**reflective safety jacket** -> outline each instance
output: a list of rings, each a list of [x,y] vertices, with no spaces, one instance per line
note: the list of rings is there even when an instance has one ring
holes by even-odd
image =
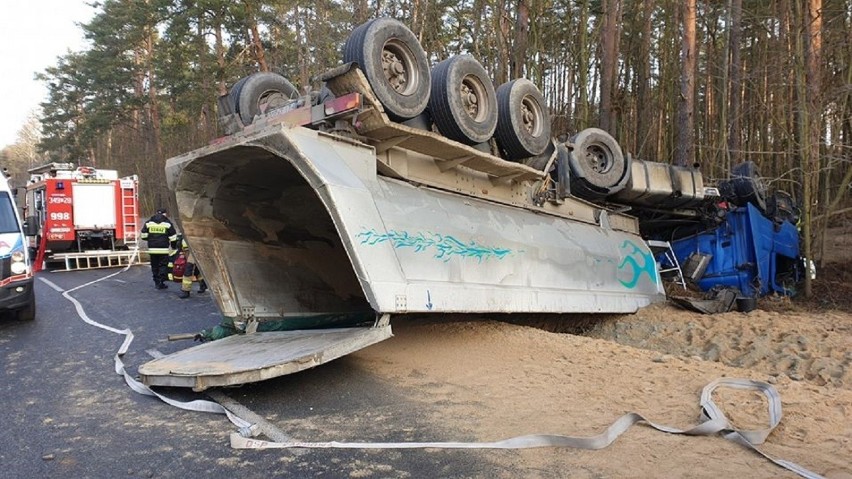
[[[151,217],[143,226],[141,233],[141,239],[148,242],[148,254],[161,254],[165,255],[169,254],[170,244],[174,243],[177,239],[177,232],[175,228],[165,215],[158,213]]]

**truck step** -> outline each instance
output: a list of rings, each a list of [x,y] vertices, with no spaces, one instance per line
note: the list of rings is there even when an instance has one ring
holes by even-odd
[[[681,286],[685,289],[687,288],[683,272],[680,264],[669,241],[649,240],[646,242],[654,255],[658,260],[658,272],[663,279],[670,279]]]

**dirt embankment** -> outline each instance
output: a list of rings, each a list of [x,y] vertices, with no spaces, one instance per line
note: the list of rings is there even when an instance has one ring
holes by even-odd
[[[814,295],[810,300],[773,297],[761,298],[758,310],[747,313],[733,312],[715,315],[704,315],[683,310],[669,304],[648,307],[631,316],[615,316],[583,324],[573,331],[588,336],[666,354],[719,362],[727,365],[755,370],[776,378],[785,375],[795,381],[805,380],[821,386],[828,385],[852,390],[852,241],[852,221],[830,229],[827,238],[828,259],[819,271],[813,286]]]
[[[637,315],[606,319],[592,325],[582,332],[585,336],[613,341],[625,345],[654,351],[665,354],[718,362],[731,366],[755,370],[773,378],[784,374],[793,380],[807,380],[817,384],[852,389],[852,321],[848,313],[832,310],[810,313],[755,310],[749,313],[733,312],[715,315],[706,315],[685,311],[671,305],[656,305],[640,311]]]

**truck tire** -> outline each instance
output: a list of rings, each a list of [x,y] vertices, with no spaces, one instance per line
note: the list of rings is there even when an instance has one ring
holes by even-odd
[[[470,145],[486,142],[493,136],[497,123],[497,110],[495,90],[485,70],[473,56],[466,54],[451,57],[435,65],[431,73],[432,78],[431,95],[428,106],[434,122],[439,131],[448,138]]]
[[[766,184],[762,178],[757,166],[753,161],[747,161],[737,165],[732,168],[730,182],[735,196],[734,203],[741,207],[750,202],[762,212],[766,212],[766,203],[767,189]]]
[[[246,76],[237,81],[230,89],[228,95],[229,99],[228,100],[233,112],[239,116],[238,104],[239,100],[239,96],[243,86],[248,78],[248,76]]]
[[[571,142],[574,146],[570,148],[569,163],[573,176],[582,180],[607,194],[613,194],[618,192],[613,190],[629,172],[623,153],[617,141],[606,131],[596,128],[588,128],[577,134]]]
[[[320,89],[316,97],[316,104],[322,104],[327,101],[335,99],[336,97],[328,87],[324,83]]]
[[[232,90],[239,88],[236,94],[237,98],[235,111],[240,117],[244,125],[249,125],[257,115],[261,114],[284,105],[289,101],[299,97],[298,90],[285,78],[279,74],[268,72],[258,72],[245,78],[241,86],[239,81]]]
[[[35,319],[36,309],[36,304],[34,298],[27,306],[16,311],[15,312],[15,319],[19,321],[32,321]]]
[[[344,45],[343,59],[345,63],[356,62],[364,73],[374,93],[390,118],[395,121],[403,121],[417,116],[423,112],[429,101],[431,86],[429,64],[425,53],[414,34],[403,23],[390,18],[377,18],[355,28]]]
[[[498,121],[494,136],[506,160],[514,161],[542,154],[551,141],[550,134],[550,124],[543,96],[533,83],[525,79],[516,79],[499,86],[496,91],[498,110]]]

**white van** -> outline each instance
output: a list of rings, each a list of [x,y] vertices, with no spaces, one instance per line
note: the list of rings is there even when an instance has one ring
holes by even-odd
[[[34,288],[34,278],[32,266],[29,260],[29,253],[13,192],[10,188],[6,176],[0,173],[0,312],[11,312],[18,320],[34,320],[36,310]]]

